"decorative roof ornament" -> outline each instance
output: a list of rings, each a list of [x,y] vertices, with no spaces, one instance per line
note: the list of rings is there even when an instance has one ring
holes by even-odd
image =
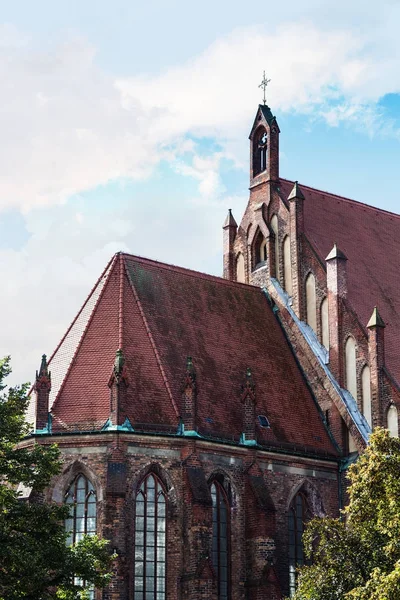
[[[337,259],[348,260],[346,256],[338,247],[336,243],[334,243],[334,245],[332,249],[328,255],[325,260],[328,261],[333,259]]]
[[[298,181],[295,181],[294,185],[288,197],[288,200],[296,199],[300,199],[304,200],[304,196],[298,183]]]
[[[196,385],[196,372],[193,364],[193,360],[191,356],[188,356],[186,360],[186,371],[185,375],[184,386],[185,388],[189,387],[193,389],[195,389]]]
[[[125,358],[123,352],[121,348],[116,351],[116,355],[111,376],[108,384],[110,388],[114,382],[118,385],[123,381],[127,387],[129,383],[128,375],[125,363]]]
[[[234,218],[232,213],[232,209],[228,209],[228,214],[224,223],[223,227],[224,229],[226,228],[233,227],[237,228],[237,224]]]
[[[36,371],[36,379],[34,388],[36,391],[40,389],[47,389],[49,392],[51,388],[51,374],[48,369],[47,358],[45,354],[42,355],[41,363],[39,371]]]
[[[251,367],[246,369],[246,373],[244,381],[241,387],[242,391],[242,401],[243,401],[249,396],[254,402],[255,398],[255,384],[252,375]]]
[[[371,317],[367,325],[367,328],[371,328],[378,327],[384,328],[385,324],[378,310],[377,306],[375,306],[372,313]]]
[[[271,80],[266,77],[265,71],[263,71],[263,79],[261,83],[258,87],[263,89],[263,104],[266,105],[266,89]]]

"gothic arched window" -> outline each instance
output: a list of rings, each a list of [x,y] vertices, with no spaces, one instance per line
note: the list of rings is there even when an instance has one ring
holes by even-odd
[[[327,350],[329,350],[329,314],[328,299],[326,296],[321,303],[320,311],[321,317],[321,331],[322,343]]]
[[[361,376],[362,392],[363,414],[365,418],[372,429],[372,411],[371,390],[370,369],[368,365],[363,368]]]
[[[65,502],[70,508],[70,512],[68,517],[65,521],[65,528],[68,534],[67,543],[72,545],[80,541],[84,535],[96,535],[96,522],[97,512],[96,507],[96,492],[91,482],[82,474],[78,474],[69,487],[65,495]],[[86,582],[78,577],[74,577],[74,584],[84,586]],[[94,600],[94,596],[95,592],[93,587],[88,589],[89,596],[89,600]]]
[[[265,239],[261,231],[259,230],[256,236],[254,244],[254,266],[256,267],[264,263],[267,259],[267,244]]]
[[[164,600],[166,596],[166,519],[167,499],[165,489],[158,477],[151,472],[143,481],[136,495],[135,504],[135,559],[134,582],[134,600]]]
[[[236,259],[236,281],[239,282],[244,283],[245,281],[245,265],[243,253],[239,252]]]
[[[279,281],[279,264],[280,260],[279,253],[279,232],[278,219],[276,214],[274,214],[271,219],[270,224],[272,230],[274,235],[274,273],[275,278]]]
[[[96,494],[93,485],[83,474],[78,474],[69,487],[65,495],[65,503],[70,506],[70,512],[69,516],[65,521],[65,527],[68,534],[67,543],[74,544],[80,540],[85,534],[92,535],[96,534]]]
[[[398,416],[398,412],[396,406],[392,404],[389,408],[387,412],[387,427],[389,431],[391,437],[399,437]]]
[[[289,296],[292,296],[292,283],[291,260],[291,254],[290,239],[288,235],[284,238],[283,247],[283,255],[284,277],[284,286],[285,290]]]
[[[316,334],[317,330],[317,323],[316,300],[316,287],[314,274],[310,273],[306,280],[306,310],[307,322]]]
[[[218,588],[218,600],[228,600],[229,594],[230,570],[230,527],[229,518],[230,514],[228,500],[223,486],[217,481],[213,481],[211,485],[212,509],[212,522],[213,526],[212,545],[212,561],[215,572],[217,576]]]
[[[253,177],[260,173],[266,170],[267,166],[268,139],[267,133],[265,129],[262,128],[257,131],[253,141]]]
[[[310,519],[311,516],[305,494],[301,491],[296,494],[291,503],[288,516],[289,542],[289,582],[290,596],[294,595],[296,584],[296,569],[306,563],[302,539],[306,522]]]
[[[355,400],[357,400],[357,383],[356,360],[356,344],[354,338],[350,335],[346,341],[345,348],[345,364],[346,384],[346,388],[352,395]]]

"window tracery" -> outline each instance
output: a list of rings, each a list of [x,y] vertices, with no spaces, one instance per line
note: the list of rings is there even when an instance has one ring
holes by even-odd
[[[210,487],[212,502],[212,523],[213,527],[212,544],[212,561],[214,569],[217,575],[218,595],[218,600],[228,600],[229,596],[229,590],[230,574],[229,570],[230,558],[230,546],[229,542],[230,532],[230,524],[229,520],[230,514],[228,500],[223,486],[217,481],[213,481]]]
[[[289,582],[290,596],[293,596],[296,588],[296,569],[306,563],[302,538],[306,523],[311,517],[307,499],[304,493],[300,491],[294,497],[289,508],[288,518],[289,540]]]

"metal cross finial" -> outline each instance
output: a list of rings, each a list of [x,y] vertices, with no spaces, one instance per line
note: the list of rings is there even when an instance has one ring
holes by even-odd
[[[263,103],[265,106],[266,102],[266,89],[268,84],[271,80],[266,77],[265,71],[263,71],[263,79],[261,83],[258,87],[261,88],[263,88]]]

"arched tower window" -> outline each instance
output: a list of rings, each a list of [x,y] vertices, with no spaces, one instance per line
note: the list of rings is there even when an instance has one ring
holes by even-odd
[[[257,130],[253,140],[253,177],[260,173],[266,170],[267,166],[268,146],[268,138],[266,130],[263,127]]]
[[[229,520],[230,514],[228,500],[223,486],[216,480],[211,483],[212,511],[213,534],[212,537],[212,561],[215,572],[217,576],[218,594],[218,600],[228,600],[229,594],[230,572],[229,573],[230,557],[230,525]]]
[[[274,252],[275,256],[274,267],[274,274],[275,278],[279,280],[279,237],[278,220],[277,215],[274,214],[271,219],[270,223],[274,236]]]
[[[361,374],[362,394],[363,410],[363,414],[365,418],[372,429],[372,416],[371,393],[370,368],[367,364],[363,369]]]
[[[288,516],[289,540],[289,580],[290,596],[294,595],[296,584],[296,568],[305,564],[305,560],[302,537],[306,523],[311,517],[306,497],[304,493],[300,491],[296,494],[291,503]]]
[[[392,404],[389,408],[387,412],[387,427],[389,431],[391,437],[399,437],[398,416],[398,412],[396,406]]]
[[[261,264],[265,262],[267,258],[267,248],[266,241],[261,231],[259,230],[256,236],[254,243],[254,266],[256,267]]]
[[[143,481],[136,495],[135,506],[135,559],[134,582],[134,600],[164,600],[166,596],[166,518],[167,498],[165,490],[159,478],[151,472]]]
[[[68,517],[65,521],[65,527],[68,534],[67,543],[74,544],[80,540],[85,534],[92,535],[96,534],[96,494],[92,483],[82,474],[78,474],[69,487],[65,495],[65,503],[70,506],[70,513]]]
[[[350,336],[347,340],[345,346],[345,362],[346,384],[346,388],[352,395],[355,400],[357,400],[357,384],[356,361],[356,346],[354,338]]]
[[[328,303],[328,299],[326,296],[322,301],[320,310],[321,314],[321,323],[322,343],[327,350],[329,350],[329,318]]]
[[[306,316],[308,325],[317,333],[317,323],[316,300],[316,292],[315,277],[311,272],[306,279]]]
[[[292,296],[292,281],[291,262],[291,258],[290,237],[286,236],[283,243],[283,252],[284,274],[284,286],[285,290],[289,296]]]
[[[236,259],[236,278],[237,282],[241,282],[244,283],[245,281],[245,265],[243,253],[239,252]]]

